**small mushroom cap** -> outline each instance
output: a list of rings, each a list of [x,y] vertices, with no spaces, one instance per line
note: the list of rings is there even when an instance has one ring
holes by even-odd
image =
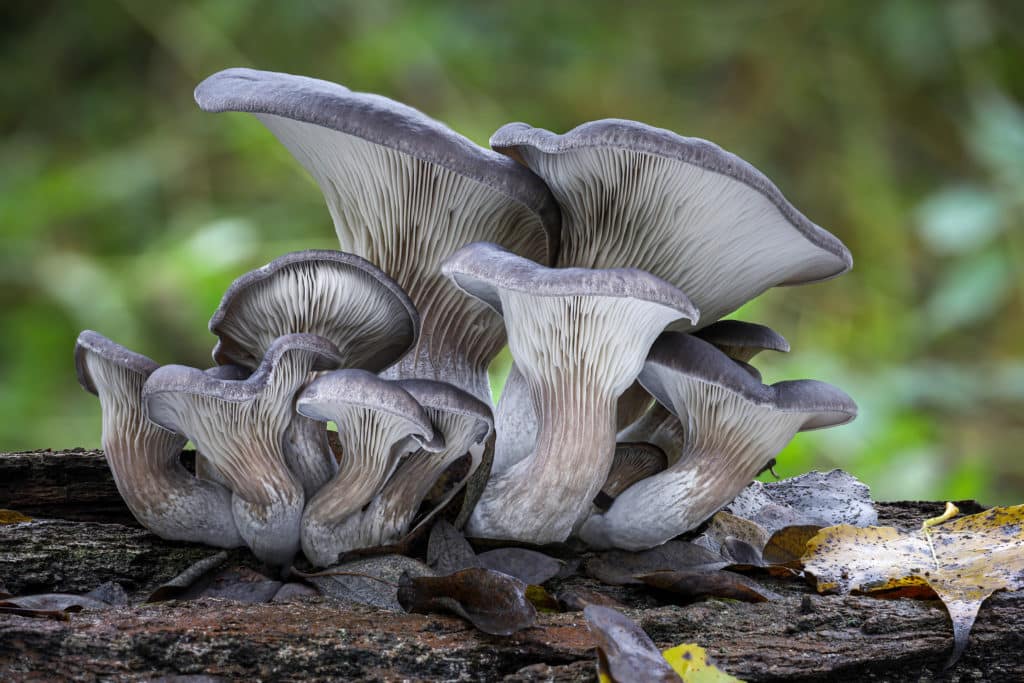
[[[226,364],[224,365],[219,365],[209,368],[204,371],[207,375],[221,380],[238,381],[243,381],[253,374],[251,369],[240,365],[232,364]]]
[[[356,369],[344,369],[324,374],[313,381],[301,392],[296,403],[296,409],[302,416],[321,421],[337,421],[340,411],[350,408],[364,408],[391,415],[405,422],[409,431],[420,443],[424,450],[439,451],[445,446],[443,436],[435,432],[429,417],[416,399],[397,382],[383,379],[370,372]]]
[[[496,244],[480,242],[468,245],[451,255],[442,265],[442,272],[454,281],[457,286],[502,314],[500,291],[509,290],[540,297],[598,296],[613,298],[632,298],[656,303],[675,310],[693,323],[700,317],[697,309],[682,292],[663,280],[643,271],[628,268],[599,270],[580,268],[548,268],[514,254]]]
[[[807,413],[807,417],[799,431],[805,431],[839,425],[853,420],[857,413],[857,405],[847,394],[835,386],[815,380],[799,380],[779,382],[773,385],[764,385],[745,369],[712,345],[692,335],[672,331],[663,333],[653,345],[638,380],[662,405],[671,406],[673,402],[667,384],[673,376],[688,376],[719,386],[740,395],[750,404],[771,406],[776,411]]]
[[[97,332],[90,330],[82,331],[76,340],[75,353],[75,364],[77,377],[80,385],[87,391],[93,394],[99,394],[94,382],[90,375],[86,361],[87,354],[93,354],[112,364],[138,374],[143,377],[147,377],[160,367],[158,363],[147,357],[132,351]]]
[[[295,352],[312,354],[314,360],[311,371],[320,371],[336,368],[341,359],[336,348],[329,340],[314,334],[292,334],[279,337],[270,346],[259,368],[244,381],[221,379],[198,369],[179,365],[165,365],[152,374],[143,391],[143,398],[149,419],[166,428],[183,434],[186,427],[177,420],[181,416],[176,409],[175,396],[181,395],[206,396],[223,401],[239,403],[255,400],[262,395],[287,356]]]
[[[475,421],[477,431],[473,437],[473,441],[478,443],[486,440],[495,426],[490,408],[481,401],[454,386],[444,382],[419,379],[398,380],[399,385],[411,395],[422,407],[460,416]]]
[[[609,498],[613,499],[637,481],[666,469],[668,464],[665,452],[656,445],[648,443],[617,443],[611,470],[601,492]]]
[[[716,346],[735,360],[747,362],[761,351],[768,350],[786,353],[790,352],[790,345],[784,337],[767,326],[738,320],[721,320],[692,333],[696,336]]]
[[[779,284],[798,284],[824,280],[838,276],[852,267],[852,258],[847,248],[835,237],[809,220],[786,200],[776,186],[762,173],[746,161],[706,140],[681,136],[671,131],[634,121],[618,119],[606,119],[584,123],[561,136],[520,122],[506,124],[493,134],[490,141],[492,148],[525,163],[523,148],[531,148],[550,155],[586,148],[614,148],[662,157],[693,165],[747,185],[770,201],[790,224],[804,235],[806,239],[831,256],[807,262],[801,270]]]
[[[376,94],[355,92],[333,82],[289,74],[233,67],[212,75],[198,85],[194,93],[197,104],[207,113],[231,111],[273,115],[326,128],[357,137],[437,165],[478,182],[529,207],[540,216],[547,230],[548,254],[557,253],[559,216],[557,207],[545,185],[535,176],[505,157],[482,148],[416,109]]]
[[[220,338],[214,351],[214,359],[220,364],[233,363],[253,367],[258,364],[270,342],[280,336],[292,333],[316,333],[332,341],[346,357],[344,364],[377,372],[394,363],[411,348],[419,333],[419,316],[410,298],[395,281],[367,260],[353,254],[330,250],[307,250],[287,254],[236,279],[227,290],[209,323],[209,329]]]

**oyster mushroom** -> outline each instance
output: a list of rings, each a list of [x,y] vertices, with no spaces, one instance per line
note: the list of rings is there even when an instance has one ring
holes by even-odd
[[[668,323],[683,318],[696,321],[697,312],[682,292],[652,275],[633,269],[594,270],[546,268],[491,244],[481,243],[466,246],[447,259],[442,270],[460,289],[488,304],[504,317],[512,355],[529,386],[536,414],[540,417],[536,447],[531,455],[491,478],[468,522],[470,535],[539,543],[565,541],[577,520],[584,516],[607,478],[615,451],[615,402],[636,378],[650,344]]]
[[[491,411],[486,405],[454,386],[430,380],[403,380],[397,383],[423,407],[435,430],[444,440],[444,449],[436,452],[422,448],[404,457],[379,493],[358,512],[350,515],[336,528],[335,535],[345,537],[347,546],[353,548],[378,546],[398,541],[408,530],[423,502],[441,475],[460,458],[469,457],[469,465],[458,480],[448,485],[445,492],[418,524],[424,524],[446,505],[479,466],[486,442],[493,429]]]
[[[322,567],[333,563],[340,552],[360,546],[359,518],[350,522],[349,517],[359,516],[393,473],[401,458],[418,449],[434,453],[444,449],[444,439],[435,432],[429,416],[416,400],[396,382],[383,379],[367,371],[350,369],[323,374],[303,390],[296,403],[296,409],[301,415],[323,422],[332,421],[337,425],[342,454],[338,471],[310,500],[302,517],[301,539],[303,552],[312,563]]]
[[[557,262],[558,267],[613,268],[629,267],[647,271],[684,291],[700,312],[700,322],[678,321],[670,327],[682,331],[711,324],[773,286],[812,283],[838,276],[853,266],[850,253],[836,237],[810,221],[783,197],[778,188],[752,165],[712,143],[633,121],[610,119],[584,123],[561,136],[523,123],[508,123],[493,134],[490,141],[492,148],[517,160],[544,179],[556,197],[562,215],[562,233]],[[523,385],[511,382],[496,411],[498,431],[495,460],[503,466],[531,449],[534,420]],[[506,422],[527,427],[514,433],[501,429]]]
[[[693,528],[731,501],[799,431],[830,427],[851,421],[856,415],[856,406],[847,394],[831,385],[813,380],[785,381],[766,387],[712,345],[693,336],[667,331],[654,344],[638,380],[686,426],[684,451],[679,460],[660,473],[640,481],[620,494],[606,513],[589,518],[579,531],[580,538],[594,546],[637,550],[653,547]]]
[[[602,510],[607,509],[618,495],[638,481],[664,470],[667,466],[666,454],[658,447],[648,443],[617,443],[612,466],[605,483],[595,500],[595,505]]]
[[[411,348],[418,335],[419,317],[410,299],[396,282],[371,263],[356,255],[332,250],[307,250],[287,254],[236,279],[227,290],[208,327],[219,339],[213,353],[215,361],[255,368],[274,339],[291,333],[312,333],[326,338],[337,347],[341,360],[338,367],[363,369],[378,372],[393,364]],[[286,463],[303,486],[306,497],[310,497],[334,475],[338,465],[328,444],[325,424],[294,414],[284,437],[284,452]]]
[[[336,367],[341,359],[334,345],[325,338],[310,334],[291,334],[280,337],[270,344],[261,364],[249,378],[243,381],[221,380],[194,368],[170,365],[153,372],[142,389],[142,396],[149,418],[160,426],[188,437],[230,485],[233,494],[232,505],[235,522],[242,537],[256,556],[272,566],[287,566],[299,547],[300,520],[305,499],[302,487],[286,465],[283,449],[284,435],[292,418],[294,398],[307,380],[309,373]]]
[[[202,110],[214,112],[236,111],[254,113],[314,177],[324,193],[342,249],[365,257],[397,280],[414,302],[422,317],[422,331],[416,346],[387,376],[448,381],[490,405],[487,366],[505,342],[501,322],[480,303],[460,295],[439,273],[442,260],[461,246],[479,240],[496,241],[516,253],[543,263],[551,263],[557,250],[559,218],[553,196],[541,180],[517,163],[479,146],[413,108],[378,95],[356,92],[327,81],[286,74],[235,68],[212,75],[196,87],[195,98]]]
[[[231,492],[214,482],[201,480],[190,473],[181,464],[180,455],[186,439],[149,421],[143,408],[142,391],[144,383],[159,367],[157,363],[114,342],[96,332],[87,330],[79,335],[75,348],[75,362],[78,379],[83,388],[99,397],[102,410],[102,445],[117,488],[136,520],[155,534],[165,539],[196,542],[227,548],[242,546],[244,542],[235,526],[231,510]]]

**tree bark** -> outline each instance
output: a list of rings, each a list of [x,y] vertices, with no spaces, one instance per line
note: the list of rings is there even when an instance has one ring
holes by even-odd
[[[82,521],[82,517],[124,520],[109,476],[104,484],[95,452],[0,455],[0,506],[37,517],[30,523],[0,525],[0,590],[18,594],[42,592],[84,593],[105,581],[118,581],[130,592],[133,606],[78,612],[64,622],[0,614],[0,680],[150,680],[164,676],[211,676],[192,680],[432,680],[595,681],[593,643],[581,613],[541,614],[538,626],[507,638],[486,636],[456,617],[395,613],[320,597],[284,604],[243,604],[216,599],[141,605],[137,603],[157,586],[216,549],[161,540],[135,525]],[[579,575],[547,586],[552,591],[578,585],[599,591],[634,607],[626,610],[662,648],[689,641],[703,645],[723,669],[745,680],[856,681],[868,679],[910,681],[939,679],[952,642],[949,619],[938,601],[819,595],[802,581],[757,577],[783,597],[758,605],[713,599],[685,606],[664,604],[643,588],[603,586]],[[966,652],[951,674],[953,680],[1024,680],[1024,592],[996,594],[983,605]],[[879,503],[883,523],[911,528],[942,510],[942,503]],[[257,566],[245,551],[234,551],[229,561]],[[39,519],[60,512],[78,519]],[[29,482],[23,489],[11,483]]]

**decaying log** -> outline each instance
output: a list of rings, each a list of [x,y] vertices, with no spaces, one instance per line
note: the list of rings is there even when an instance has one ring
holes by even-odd
[[[0,680],[150,680],[164,676],[208,675],[226,680],[594,680],[592,641],[580,613],[542,614],[538,626],[506,639],[483,635],[453,616],[393,613],[325,598],[307,598],[295,603],[248,605],[216,599],[137,605],[142,596],[195,561],[215,552],[205,547],[160,540],[136,526],[36,518],[33,522],[0,526],[0,588],[15,593],[58,591],[82,593],[109,579],[124,584],[136,606],[76,612],[65,622],[0,614]],[[938,602],[907,599],[889,600],[857,596],[820,596],[801,581],[766,578],[768,586],[782,595],[779,601],[757,604],[712,600],[687,606],[663,605],[626,611],[663,647],[693,641],[705,646],[723,669],[746,680],[938,680],[952,641],[948,616]],[[1024,593],[997,593],[982,607],[966,653],[948,680],[1024,680]],[[909,527],[943,508],[939,503],[880,504],[883,522]],[[655,604],[637,599],[644,589],[602,586],[577,575],[563,584],[593,588],[630,604]],[[58,455],[70,469],[96,454]],[[39,513],[46,505],[13,507],[11,493],[0,506]],[[244,551],[235,551],[230,561],[254,564]]]

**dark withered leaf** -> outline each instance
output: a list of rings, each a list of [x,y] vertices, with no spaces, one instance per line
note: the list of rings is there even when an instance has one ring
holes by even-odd
[[[303,576],[317,587],[323,595],[337,598],[351,602],[371,605],[393,611],[402,611],[402,606],[397,597],[399,579],[406,574],[415,577],[432,577],[436,574],[430,567],[415,559],[399,555],[386,555],[377,557],[366,558],[331,567],[323,571]]]
[[[145,602],[158,602],[177,598],[181,595],[190,587],[204,577],[220,567],[226,561],[228,556],[226,552],[220,552],[195,562],[182,572],[153,591],[147,598]]]
[[[598,670],[614,683],[677,683],[681,680],[650,638],[637,624],[615,609],[591,604],[584,609],[584,616],[596,641],[598,652]]]
[[[728,571],[715,570],[711,571],[659,571],[637,577],[651,587],[678,595],[689,602],[709,597],[729,598],[749,602],[763,602],[780,597],[749,578]]]
[[[591,604],[619,609],[625,609],[627,606],[611,597],[600,592],[580,587],[563,590],[555,595],[563,610],[568,611],[581,611]]]
[[[476,558],[478,566],[504,573],[519,579],[528,584],[540,585],[556,576],[562,568],[562,562],[542,553],[524,548],[510,547],[492,550],[479,554]]]
[[[588,559],[584,564],[586,574],[606,584],[615,585],[638,584],[643,583],[634,576],[664,570],[710,570],[719,569],[728,565],[719,555],[703,547],[683,541],[670,541],[662,545],[642,552],[610,551],[598,554]]]
[[[747,542],[733,537],[726,537],[722,547],[724,559],[731,560],[734,567],[762,567],[767,566],[760,550]]]
[[[398,593],[398,601],[406,611],[423,613],[445,611],[454,613],[470,622],[479,630],[494,635],[508,635],[531,626],[536,622],[537,612],[526,596],[526,584],[515,578],[492,570],[480,568],[468,568],[446,576],[432,577],[422,577],[402,576]]]
[[[108,609],[112,606],[105,602],[88,596],[56,593],[21,596],[8,598],[0,602],[0,607],[46,612],[55,611],[79,611],[83,609]]]
[[[719,511],[711,518],[700,536],[693,540],[695,544],[704,546],[713,552],[721,554],[728,560],[727,551],[723,552],[722,548],[727,538],[734,538],[740,540],[757,549],[763,548],[769,537],[769,533],[757,523],[751,521],[723,511]]]
[[[275,603],[284,602],[289,602],[300,598],[317,596],[320,594],[318,590],[305,584],[297,582],[284,583],[270,601]]]
[[[811,472],[777,482],[765,483],[753,482],[725,509],[733,514],[757,522],[771,534],[785,526],[806,525],[831,526],[845,523],[860,527],[877,524],[877,513],[871,500],[869,488],[851,475],[838,469],[827,472]]]
[[[269,603],[282,586],[282,582],[273,580],[258,572],[246,567],[231,567],[215,572],[211,572],[183,591],[176,599],[183,600],[192,600],[202,598],[221,598],[249,604]]]
[[[450,574],[463,569],[479,566],[476,554],[472,547],[463,534],[447,521],[442,519],[435,523],[429,535],[427,553],[427,563],[440,575]]]

